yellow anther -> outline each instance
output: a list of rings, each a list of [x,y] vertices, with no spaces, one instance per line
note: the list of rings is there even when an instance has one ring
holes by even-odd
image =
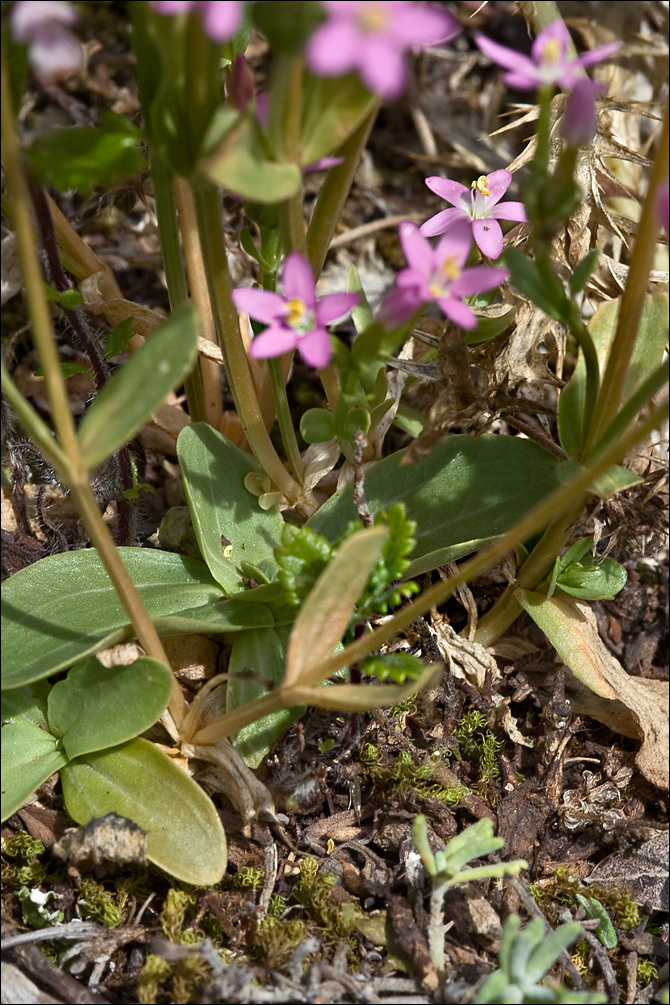
[[[447,256],[442,267],[446,277],[450,280],[455,280],[459,278],[461,274],[461,270],[457,264],[454,256]]]
[[[299,298],[293,298],[287,302],[287,316],[288,324],[293,327],[297,326],[303,318],[307,309],[304,303]]]
[[[489,188],[490,181],[487,176],[482,175],[477,180],[472,182],[471,187],[474,191],[474,188],[485,196],[491,196],[491,192]]]
[[[555,39],[550,39],[544,46],[542,50],[542,61],[545,63],[555,63],[560,59],[561,53],[561,43]]]

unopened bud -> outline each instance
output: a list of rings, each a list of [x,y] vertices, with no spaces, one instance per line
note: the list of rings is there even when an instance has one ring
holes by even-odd
[[[561,122],[561,134],[570,147],[577,147],[590,143],[593,139],[597,130],[597,123],[596,98],[605,91],[605,86],[584,77],[577,82],[567,97],[564,113]]]

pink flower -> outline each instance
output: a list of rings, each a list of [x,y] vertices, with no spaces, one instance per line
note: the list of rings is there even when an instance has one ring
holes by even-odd
[[[217,42],[224,42],[231,38],[239,28],[242,17],[242,3],[238,0],[154,0],[153,7],[161,14],[165,16],[177,16],[195,11],[199,13],[205,33],[213,40]]]
[[[463,269],[472,244],[471,226],[463,220],[457,220],[434,248],[415,225],[407,221],[400,224],[399,235],[409,267],[398,274],[397,287],[385,300],[380,313],[382,320],[396,325],[405,322],[425,303],[436,302],[446,317],[463,329],[474,329],[478,319],[462,298],[493,289],[505,280],[509,274],[507,270],[491,266],[481,266]]]
[[[83,46],[69,28],[78,21],[77,14],[69,3],[53,0],[49,2],[42,0],[18,0],[11,10],[11,27],[15,40],[28,44],[28,58],[33,71],[42,84],[48,85],[72,76],[84,67]]]
[[[474,239],[482,254],[491,259],[497,259],[503,250],[503,234],[497,219],[521,222],[528,220],[523,203],[513,201],[500,203],[512,180],[512,174],[505,170],[498,170],[487,176],[481,176],[468,188],[460,183],[436,176],[425,179],[428,188],[451,204],[453,208],[444,210],[428,220],[419,229],[426,238],[443,234],[458,220],[469,221]]]
[[[567,98],[563,116],[561,122],[561,134],[570,147],[577,147],[588,144],[593,140],[597,129],[597,114],[595,101],[606,89],[605,85],[591,80],[585,77],[577,81]]]
[[[533,90],[540,86],[557,84],[565,88],[571,88],[580,78],[584,68],[606,59],[618,50],[619,43],[609,43],[572,59],[568,57],[570,36],[564,22],[560,19],[553,22],[540,32],[533,42],[530,56],[501,45],[480,34],[474,36],[479,49],[494,62],[508,70],[503,79],[510,87],[520,90]]]
[[[450,41],[460,32],[460,25],[447,11],[402,0],[398,2],[385,2],[381,0],[322,0],[322,5],[331,17],[315,31],[308,42],[306,52],[307,64],[315,74],[326,77],[340,76],[357,69],[365,85],[386,100],[397,99],[404,89],[407,77],[406,51],[415,46],[423,46]]]
[[[261,359],[279,356],[298,348],[306,364],[320,369],[328,365],[333,354],[326,325],[346,316],[359,300],[357,293],[333,293],[316,300],[314,274],[308,262],[300,253],[294,252],[286,258],[282,274],[283,296],[278,293],[255,288],[239,288],[233,291],[233,299],[237,307],[267,326],[252,342],[249,353],[253,358]]]

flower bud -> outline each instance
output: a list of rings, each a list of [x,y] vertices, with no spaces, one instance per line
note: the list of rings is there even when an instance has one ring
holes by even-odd
[[[568,95],[561,124],[561,134],[570,147],[577,147],[590,143],[593,139],[597,130],[597,122],[596,99],[606,88],[602,85],[585,77],[579,80]]]

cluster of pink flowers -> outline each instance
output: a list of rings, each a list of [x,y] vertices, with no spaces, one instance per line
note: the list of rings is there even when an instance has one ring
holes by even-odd
[[[12,34],[17,41],[27,44],[29,62],[35,75],[41,83],[48,85],[70,78],[84,67],[84,58],[82,45],[70,29],[79,20],[71,4],[57,0],[18,0],[11,10],[11,22]]]

